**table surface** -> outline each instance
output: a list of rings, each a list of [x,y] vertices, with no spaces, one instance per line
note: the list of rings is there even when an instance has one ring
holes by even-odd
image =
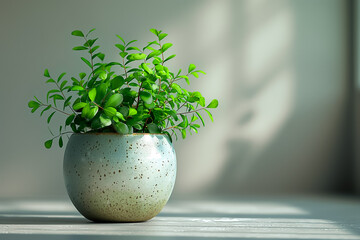
[[[68,200],[59,201],[13,200],[0,200],[0,240],[14,240],[18,239],[35,240],[43,240],[65,239],[69,240],[116,239],[192,239],[200,238],[217,239],[235,238],[240,239],[360,239],[360,199],[355,199],[340,197],[309,197],[243,198],[228,200],[176,200],[170,201],[159,215],[149,221],[140,223],[94,223],[87,220],[80,215]]]

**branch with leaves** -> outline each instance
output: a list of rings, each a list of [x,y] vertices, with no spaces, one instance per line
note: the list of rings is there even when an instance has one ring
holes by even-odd
[[[160,133],[167,134],[171,140],[174,135],[178,139],[177,133],[181,134],[182,138],[186,138],[187,134],[193,132],[197,133],[200,126],[199,122],[205,127],[205,122],[200,112],[205,112],[213,122],[213,118],[210,109],[218,107],[218,100],[214,99],[206,106],[205,99],[200,92],[191,92],[177,84],[182,80],[190,84],[189,75],[199,78],[199,74],[205,74],[205,72],[198,70],[194,64],[190,64],[186,74],[181,74],[182,70],[178,71],[176,75],[165,66],[166,62],[174,58],[175,54],[165,57],[166,52],[174,45],[170,43],[162,43],[168,34],[155,29],[149,29],[156,36],[156,40],[149,42],[142,49],[133,45],[137,40],[126,42],[121,36],[116,35],[120,42],[114,45],[119,51],[119,62],[105,62],[105,54],[99,51],[100,46],[95,44],[99,38],[90,38],[89,35],[96,29],[92,29],[86,34],[79,30],[72,31],[72,35],[81,38],[84,42],[72,49],[76,51],[87,51],[86,56],[79,57],[89,69],[89,73],[79,73],[78,78],[71,77],[71,85],[68,80],[64,80],[65,73],[60,74],[56,81],[50,76],[49,71],[45,70],[44,75],[47,79],[46,83],[52,83],[55,88],[48,91],[45,104],[36,97],[27,104],[33,113],[42,107],[41,116],[47,111],[52,110],[47,119],[48,125],[56,112],[66,117],[64,125],[60,126],[58,136],[51,133],[54,137],[45,142],[45,147],[50,148],[54,139],[59,139],[59,146],[63,147],[63,136],[70,133],[105,132],[116,132],[120,134],[143,133]],[[62,110],[57,106],[62,101]],[[53,104],[48,103],[52,98]]]

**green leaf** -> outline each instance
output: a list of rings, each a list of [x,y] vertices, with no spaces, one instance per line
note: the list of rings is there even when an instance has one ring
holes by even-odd
[[[190,64],[188,69],[188,73],[189,73],[196,69],[196,66],[194,64]]]
[[[89,30],[89,32],[85,35],[87,36],[92,32],[96,30],[94,27],[93,29]]]
[[[162,47],[161,49],[163,53],[164,52],[172,46],[174,45],[171,43],[165,43]]]
[[[73,91],[79,91],[86,90],[81,86],[74,86],[70,89]]]
[[[96,88],[92,88],[94,89],[91,89],[88,93],[89,98],[92,102],[95,101],[96,93]]]
[[[117,112],[115,116],[120,119],[124,121],[126,121],[126,120],[123,115],[122,113],[118,112]]]
[[[159,36],[159,41],[160,41],[166,37],[167,36],[169,35],[165,33],[163,33],[159,34],[158,38]]]
[[[65,80],[61,83],[60,88],[62,91],[64,87],[67,83],[67,81]]]
[[[121,44],[115,44],[115,46],[123,52],[125,51],[125,46]]]
[[[80,46],[76,46],[75,48],[74,46],[72,50],[78,51],[81,50],[87,50],[88,48],[89,47]]]
[[[199,78],[199,77],[198,73],[194,72],[191,73],[194,77]]]
[[[97,57],[102,61],[104,60],[105,56],[103,53],[98,53]]]
[[[146,104],[150,104],[154,101],[153,100],[151,93],[145,91],[141,91],[140,93],[140,97]]]
[[[65,122],[65,124],[66,126],[70,125],[73,121],[75,117],[75,114],[71,114],[73,115],[68,116]]]
[[[125,42],[123,38],[121,36],[117,35],[116,36],[125,44]]]
[[[119,53],[122,58],[126,58],[124,57],[129,53],[125,52],[121,52]]]
[[[82,31],[78,30],[74,30],[71,34],[71,35],[80,37],[84,37],[84,33],[83,35]]]
[[[157,50],[156,50],[152,52],[146,57],[146,61],[147,60],[155,56],[157,56],[161,54],[161,51]]]
[[[104,110],[105,114],[110,117],[111,117],[115,116],[117,111],[116,110],[115,108],[111,107],[105,107]]]
[[[52,138],[51,140],[47,140],[44,144],[47,149],[50,149],[52,145],[53,141]]]
[[[218,100],[217,99],[213,99],[210,103],[206,108],[217,108],[218,106]]]
[[[174,83],[170,86],[174,89],[180,94],[182,93],[182,89],[181,88],[178,84]]]
[[[86,73],[82,73],[84,72],[80,73],[79,74],[80,79],[84,79],[86,77]]]
[[[127,46],[134,42],[138,41],[137,40],[133,40],[128,43],[125,45]]]
[[[100,46],[96,46],[90,49],[92,50],[89,50],[90,55],[91,54],[95,52],[96,50],[100,48]]]
[[[131,50],[135,50],[141,52],[141,50],[139,48],[135,47],[129,47],[125,50],[129,51]]]
[[[80,58],[92,69],[92,65],[91,64],[88,60],[83,57]]]
[[[149,131],[149,133],[160,133],[161,131],[161,129],[156,125],[158,124],[152,123],[148,124],[147,123],[147,127]]]
[[[106,79],[108,74],[106,73],[108,72],[103,71],[99,74],[99,78],[103,80],[105,80]]]
[[[119,75],[119,76],[114,77],[111,81],[111,88],[112,90],[120,88],[125,82],[124,78],[123,77]]]
[[[84,118],[87,118],[88,114],[89,116],[90,110],[90,106],[88,102],[84,107],[83,107],[81,116]]]
[[[102,127],[110,126],[112,122],[111,121],[111,120],[108,116],[101,114],[99,118],[100,121],[102,125]]]
[[[91,107],[86,117],[87,119],[92,120],[90,119],[94,118],[98,111],[98,106],[94,106],[96,107]]]
[[[157,36],[159,35],[158,31],[155,29],[150,29],[150,33],[151,32]]]
[[[78,110],[83,108],[88,104],[84,102],[80,102],[75,104],[74,103],[73,108],[74,110]]]
[[[184,129],[181,130],[182,138],[185,139],[186,137],[186,130]]]
[[[117,122],[119,123],[114,124],[115,129],[118,133],[123,134],[127,134],[129,132],[129,128],[128,127],[125,123],[121,122]]]
[[[49,79],[45,82],[48,83],[56,83],[53,79]]]
[[[105,105],[105,109],[107,107],[116,107],[120,105],[122,103],[123,99],[123,95],[118,93],[114,94],[107,100],[107,101]]]
[[[52,118],[55,113],[56,112],[54,112],[50,114],[47,119],[47,123],[49,124]]]
[[[165,62],[175,57],[177,55],[173,54],[175,55],[172,55],[165,59],[164,62]]]
[[[60,148],[64,147],[63,146],[63,139],[61,135],[59,138],[59,142],[58,143]]]
[[[45,69],[44,74],[45,77],[49,77],[50,79],[50,75],[48,69]]]
[[[50,109],[51,107],[51,105],[49,105],[45,108],[44,108],[40,114],[40,116],[42,116],[44,112]]]
[[[142,60],[146,58],[146,54],[140,53],[132,53],[134,54],[130,54],[127,56],[127,60],[133,61],[136,60]]]
[[[137,110],[133,108],[131,108],[130,106],[128,115],[131,116],[136,115],[137,114]]]
[[[31,108],[38,107],[41,105],[37,102],[32,100],[33,101],[29,101],[28,103],[28,107]]]
[[[148,64],[142,63],[141,66],[148,74],[153,74],[153,71],[146,65]]]
[[[206,111],[209,116],[209,117],[213,123],[213,116],[212,115],[208,110],[204,109],[204,111]]]
[[[66,73],[64,71],[58,78],[57,82],[59,83],[60,81]]]

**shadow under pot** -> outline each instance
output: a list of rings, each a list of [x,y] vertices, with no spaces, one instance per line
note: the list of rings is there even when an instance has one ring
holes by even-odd
[[[70,138],[65,151],[63,169],[66,188],[69,196],[74,205],[83,216],[90,220],[98,222],[136,222],[149,220],[158,214],[166,204],[172,192],[175,183],[176,173],[176,153],[167,136],[163,134],[139,134],[121,135],[113,133],[87,133],[83,134],[73,134]]]

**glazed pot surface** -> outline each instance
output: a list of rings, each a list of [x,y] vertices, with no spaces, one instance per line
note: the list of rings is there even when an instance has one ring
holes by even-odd
[[[71,136],[65,151],[63,170],[66,187],[69,196],[74,205],[82,215],[91,220],[105,222],[129,222],[146,221],[157,215],[166,204],[174,187],[176,175],[176,156],[174,148],[166,136],[162,134],[143,134],[121,135],[109,133],[110,134],[75,134]]]

